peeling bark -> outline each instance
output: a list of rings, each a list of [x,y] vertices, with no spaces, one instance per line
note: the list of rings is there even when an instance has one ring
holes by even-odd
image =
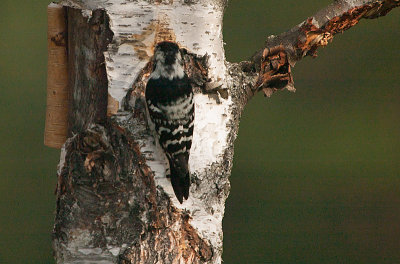
[[[271,36],[267,38],[264,48],[257,52],[251,59],[247,68],[260,73],[255,90],[262,90],[266,96],[270,96],[275,92],[284,88],[290,91],[295,91],[294,84],[291,74],[291,68],[294,67],[295,63],[306,56],[317,57],[317,48],[327,46],[336,34],[341,33],[356,25],[362,19],[373,19],[384,16],[394,8],[400,6],[400,0],[373,1],[357,0],[338,0],[297,26],[288,31],[277,36]]]
[[[68,41],[70,86],[73,91],[69,118],[70,136],[62,150],[58,173],[57,196],[57,211],[53,235],[53,242],[57,263],[222,263],[222,224],[225,202],[230,190],[229,177],[232,167],[234,142],[239,128],[239,120],[244,107],[255,92],[262,90],[268,96],[278,89],[294,90],[291,69],[298,60],[307,55],[315,56],[317,47],[325,45],[337,34],[356,24],[362,18],[375,18],[386,14],[391,9],[400,5],[398,1],[336,1],[328,7],[286,33],[268,38],[265,47],[248,61],[233,64],[225,61],[222,37],[222,17],[226,0],[190,1],[130,1],[126,0],[90,1],[61,1],[68,9]],[[165,155],[155,141],[152,129],[148,126],[144,94],[144,90],[151,67],[150,63],[154,45],[161,40],[171,40],[177,42],[184,52],[185,68],[195,89],[196,119],[189,165],[192,173],[189,199],[181,205],[176,199],[166,175],[167,165]],[[193,32],[202,38],[193,38]]]

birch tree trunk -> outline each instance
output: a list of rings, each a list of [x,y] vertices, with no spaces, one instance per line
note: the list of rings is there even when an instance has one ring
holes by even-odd
[[[225,201],[229,193],[229,177],[232,166],[234,141],[237,134],[241,112],[254,93],[261,90],[268,96],[280,89],[295,90],[290,68],[304,56],[316,54],[316,49],[327,44],[335,34],[354,26],[362,18],[377,18],[400,5],[399,1],[337,1],[283,35],[269,37],[264,48],[257,52],[250,60],[235,64],[226,62],[223,48],[222,27],[223,14],[227,0],[161,0],[157,1],[103,0],[65,0],[60,3],[66,7],[68,26],[68,67],[71,96],[69,115],[69,137],[62,149],[58,173],[57,198],[57,212],[53,235],[54,250],[57,263],[222,263],[222,223]],[[185,58],[187,72],[195,84],[195,127],[189,164],[192,175],[189,199],[182,204],[176,199],[166,172],[168,168],[166,159],[147,124],[144,96],[144,89],[150,70],[149,64],[155,44],[164,40],[174,41],[187,52]]]

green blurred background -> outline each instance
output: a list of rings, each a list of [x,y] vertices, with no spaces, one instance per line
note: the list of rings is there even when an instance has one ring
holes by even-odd
[[[339,36],[326,48],[320,50],[318,59],[307,58],[297,64],[294,70],[296,93],[280,92],[266,99],[259,95],[250,102],[245,111],[235,149],[235,161],[231,179],[232,189],[227,204],[224,222],[224,263],[400,263],[400,83],[400,11],[395,9],[386,17],[375,20],[364,20],[356,27]],[[46,88],[46,8],[48,0],[23,1],[19,0],[0,0],[0,115],[2,122],[0,135],[0,263],[53,263],[50,237],[55,206],[56,167],[60,152],[43,146]],[[224,35],[228,61],[239,61],[248,57],[262,45],[266,36],[283,32],[328,4],[330,0],[311,1],[231,0],[224,21]]]

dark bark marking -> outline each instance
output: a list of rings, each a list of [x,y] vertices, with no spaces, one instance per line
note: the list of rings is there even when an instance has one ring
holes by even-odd
[[[51,37],[51,41],[57,46],[66,46],[67,40],[67,32],[61,32],[55,35],[56,36]]]
[[[108,94],[108,83],[105,65],[105,59],[103,54],[107,49],[109,44],[112,40],[113,34],[109,27],[109,18],[104,10],[94,10],[89,20],[83,16],[80,9],[67,8],[69,24],[68,22],[69,78],[69,85],[71,88],[71,99],[69,114],[69,135],[81,132],[88,128],[90,124],[100,123],[104,123],[106,119]]]
[[[190,248],[187,248],[187,251],[190,251],[184,253],[183,256],[190,256],[191,251],[197,252],[195,253],[197,254],[201,261],[205,262],[210,261],[213,255],[212,249],[208,243],[201,239],[194,228],[189,224],[190,216],[186,214],[182,214],[181,216],[182,220],[181,232],[183,235],[184,241],[188,241]]]

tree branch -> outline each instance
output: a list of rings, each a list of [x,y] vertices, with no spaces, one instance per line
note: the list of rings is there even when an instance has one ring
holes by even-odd
[[[285,88],[290,91],[295,91],[291,70],[295,63],[306,56],[317,57],[317,48],[326,46],[333,39],[334,35],[341,33],[356,25],[362,18],[372,19],[384,16],[394,8],[400,6],[400,0],[384,0],[380,1],[372,0],[368,1],[362,0],[337,0],[326,8],[321,10],[314,15],[290,30],[277,36],[272,35],[267,38],[264,48],[263,48],[252,56],[249,62],[241,62],[241,68],[246,74],[250,73],[254,77],[254,72],[258,73],[256,83],[252,86],[251,91],[246,92],[246,96],[252,96],[257,91],[262,90],[267,97],[271,96],[274,92]]]

